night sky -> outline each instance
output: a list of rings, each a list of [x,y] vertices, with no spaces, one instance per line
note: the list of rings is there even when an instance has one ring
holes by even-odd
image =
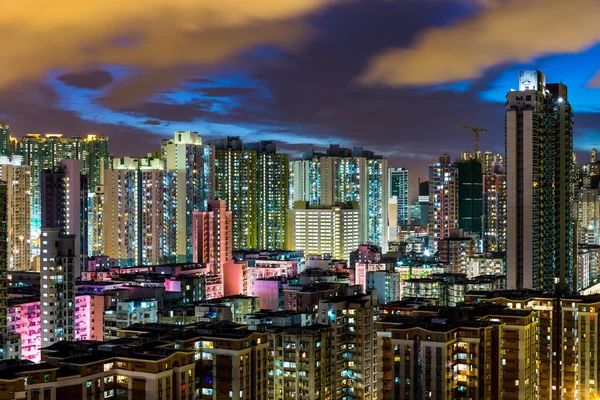
[[[348,147],[361,146],[389,157],[394,166],[413,168],[424,176],[427,165],[445,152],[457,157],[461,150],[472,150],[472,134],[455,127],[456,122],[489,129],[480,141],[480,149],[504,153],[504,103],[506,91],[517,86],[518,70],[537,68],[546,73],[548,81],[568,84],[570,101],[576,113],[576,148],[581,154],[600,144],[600,22],[600,0],[342,0],[146,0],[142,1],[98,0],[0,0],[0,121],[10,124],[14,134],[57,132],[68,136],[99,132],[111,137],[111,151],[118,156],[143,156],[176,130],[196,130],[206,139],[236,134],[246,141],[276,140],[280,149],[296,155],[311,147],[323,148],[334,142]]]

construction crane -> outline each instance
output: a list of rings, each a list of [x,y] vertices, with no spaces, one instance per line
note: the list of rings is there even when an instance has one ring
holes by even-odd
[[[456,126],[460,128],[469,130],[473,132],[474,136],[474,149],[475,153],[474,155],[476,158],[479,150],[479,133],[485,133],[488,131],[485,129],[479,128],[475,128],[470,126],[461,124],[457,124]]]

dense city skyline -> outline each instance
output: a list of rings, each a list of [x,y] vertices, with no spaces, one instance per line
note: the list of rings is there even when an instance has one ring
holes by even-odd
[[[61,132],[67,136],[101,133],[111,137],[115,156],[143,156],[175,131],[192,129],[208,140],[229,135],[278,141],[278,148],[295,156],[310,147],[325,148],[331,143],[369,148],[389,158],[393,166],[415,169],[425,178],[427,165],[436,159],[440,150],[456,157],[463,150],[473,148],[469,134],[454,127],[457,122],[489,129],[481,139],[481,149],[502,153],[504,139],[502,107],[507,87],[514,85],[512,78],[519,70],[537,68],[568,83],[576,120],[575,147],[579,154],[591,149],[599,120],[596,96],[598,48],[595,44],[600,32],[585,20],[599,9],[592,0],[581,0],[567,4],[557,0],[544,1],[540,8],[537,1],[460,0],[348,2],[328,1],[263,2],[260,6],[246,7],[244,2],[181,2],[176,6],[162,0],[124,8],[116,2],[81,2],[68,13],[53,13],[55,18],[31,17],[14,29],[9,29],[33,8],[44,10],[47,4],[32,0],[15,5],[0,17],[7,34],[0,39],[1,48],[14,50],[5,53],[0,81],[0,120],[10,124],[17,137],[32,132]],[[545,40],[545,27],[559,20],[573,25],[574,33]],[[420,139],[425,135],[435,139],[437,149]],[[475,29],[479,40],[463,47]],[[539,18],[522,21],[533,9]],[[196,17],[212,13],[211,23]],[[97,21],[93,30],[88,28],[90,15]],[[59,52],[62,57],[50,57],[51,52]]]
[[[594,96],[600,84],[599,0],[235,0],[57,1],[25,0],[1,8],[0,20],[0,399],[259,400],[484,400],[584,400],[600,398],[600,133],[600,103]]]

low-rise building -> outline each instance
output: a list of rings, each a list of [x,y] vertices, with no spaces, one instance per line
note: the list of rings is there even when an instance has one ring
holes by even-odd
[[[196,303],[195,308],[196,319],[200,321],[213,318],[217,320],[227,321],[239,324],[243,323],[245,315],[256,313],[260,310],[260,301],[258,297],[239,295],[228,296]]]
[[[154,323],[158,322],[158,302],[155,300],[126,300],[124,301],[118,301],[115,306],[107,308],[104,312],[104,323],[103,327],[104,335],[104,340],[111,340],[119,338],[119,330],[128,327],[133,324],[138,323]]]

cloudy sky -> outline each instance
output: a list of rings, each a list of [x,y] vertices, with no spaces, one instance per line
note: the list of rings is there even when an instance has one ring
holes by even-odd
[[[488,129],[480,141],[482,150],[503,152],[504,135],[503,104],[506,92],[517,85],[518,70],[537,68],[546,73],[549,82],[561,81],[569,86],[569,99],[576,112],[576,147],[581,155],[600,144],[600,22],[599,0],[258,0],[151,0],[128,2],[117,0],[24,0],[16,1],[0,0],[0,121],[10,124],[14,134],[57,132],[72,135],[103,133],[111,138],[111,151],[116,155],[143,156],[176,130],[196,130],[208,139],[234,134],[247,141],[262,139],[278,141],[281,149],[296,155],[310,147],[323,148],[331,143],[369,148],[390,158],[395,166],[411,167],[424,176],[427,165],[446,152],[455,156],[472,146],[472,135],[455,127],[458,122]]]

